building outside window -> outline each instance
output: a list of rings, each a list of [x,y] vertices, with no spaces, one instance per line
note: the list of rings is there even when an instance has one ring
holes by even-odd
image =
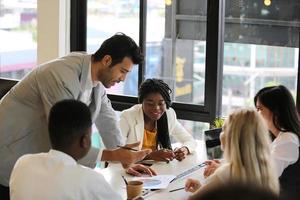
[[[37,0],[0,0],[0,76],[3,77],[16,79],[20,79],[33,68],[36,66],[37,56]]]
[[[281,1],[273,0],[257,0],[253,1],[235,0],[218,1],[213,2],[225,2],[224,7],[225,14],[224,31],[222,90],[218,91],[222,95],[221,115],[226,116],[235,108],[246,106],[253,106],[253,97],[260,88],[270,85],[282,84],[288,87],[296,99],[297,93],[297,77],[299,66],[299,53],[300,11],[300,2],[292,0]],[[204,0],[152,0],[146,1],[145,48],[146,62],[142,79],[151,78],[160,78],[169,84],[173,90],[173,101],[183,109],[181,111],[197,109],[206,106],[205,88],[208,81],[205,76],[208,68],[207,63],[207,13],[208,1]],[[36,66],[37,54],[37,0],[0,0],[0,77],[20,79],[27,73]],[[87,51],[91,53],[95,52],[103,41],[117,32],[123,32],[132,37],[138,44],[140,39],[140,0],[87,0]],[[115,86],[108,90],[108,94],[137,97],[139,69],[136,65],[124,83]],[[197,118],[194,124],[187,114],[181,114],[182,121],[188,129],[198,133],[208,127],[207,118],[201,121]],[[202,110],[199,115],[206,112]],[[205,125],[194,125],[201,123]]]
[[[266,0],[262,1],[227,0],[225,8],[224,60],[223,69],[222,113],[222,115],[228,115],[235,108],[247,106],[254,106],[253,101],[254,96],[258,90],[266,86],[282,84],[289,88],[296,100],[297,86],[297,80],[299,57],[300,13],[298,12],[300,8],[300,2],[291,0],[285,1]]]

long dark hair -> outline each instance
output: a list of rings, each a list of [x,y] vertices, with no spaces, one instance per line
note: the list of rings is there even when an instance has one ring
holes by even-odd
[[[172,103],[170,95],[172,91],[168,85],[160,79],[156,79],[152,78],[154,79],[147,79],[140,85],[139,92],[139,103],[142,103],[145,98],[149,95],[153,93],[160,93],[163,98],[166,104],[166,107],[168,110]],[[172,149],[169,134],[168,124],[166,112],[165,112],[157,122],[157,138],[156,136],[157,142],[157,147],[160,146],[161,148]]]
[[[276,86],[266,87],[260,90],[256,95],[254,99],[254,103],[256,104],[259,99],[260,103],[270,110],[273,114],[273,122],[275,127],[279,130],[283,132],[292,132],[298,135],[300,139],[300,121],[299,114],[295,105],[295,102],[291,94],[287,88],[282,85]]]

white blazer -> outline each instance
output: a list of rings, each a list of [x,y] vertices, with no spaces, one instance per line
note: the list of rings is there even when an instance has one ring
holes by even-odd
[[[143,141],[144,133],[144,116],[141,104],[137,104],[126,110],[123,110],[120,116],[120,125],[121,131],[124,137],[127,144],[136,142],[141,141],[139,148],[141,150]],[[166,110],[166,112],[168,121],[169,133],[173,137],[184,146],[188,148],[191,153],[195,150],[197,144],[191,134],[187,132],[185,128],[181,125],[177,119],[175,111],[171,108]]]

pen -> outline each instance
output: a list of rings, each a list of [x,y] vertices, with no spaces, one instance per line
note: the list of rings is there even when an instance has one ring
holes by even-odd
[[[158,157],[162,159],[162,163],[163,162],[169,163],[170,161],[161,156]]]
[[[128,183],[124,176],[122,175],[121,175],[126,185],[128,185]]]
[[[207,165],[206,162],[202,162],[204,163],[201,163],[181,173],[176,176],[171,182],[172,182],[189,174]]]
[[[138,197],[135,197],[131,200],[140,200],[138,199],[142,200],[144,199],[140,196],[136,196]]]
[[[123,146],[117,145],[117,147],[124,149],[135,151],[139,151],[138,150],[125,146]]]
[[[185,187],[181,187],[181,188],[174,189],[169,191],[170,192],[174,192],[180,190],[185,189]]]
[[[203,167],[207,165],[207,164],[208,163],[204,162],[198,165],[199,167]]]
[[[167,159],[162,156],[157,156],[162,159],[163,162],[169,163],[171,161]],[[174,151],[169,149],[164,148],[161,150],[165,152],[172,151]]]

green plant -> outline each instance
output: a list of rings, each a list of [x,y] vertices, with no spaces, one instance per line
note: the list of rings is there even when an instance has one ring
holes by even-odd
[[[213,128],[222,128],[223,124],[224,126],[225,118],[217,117],[214,121],[212,127]]]

